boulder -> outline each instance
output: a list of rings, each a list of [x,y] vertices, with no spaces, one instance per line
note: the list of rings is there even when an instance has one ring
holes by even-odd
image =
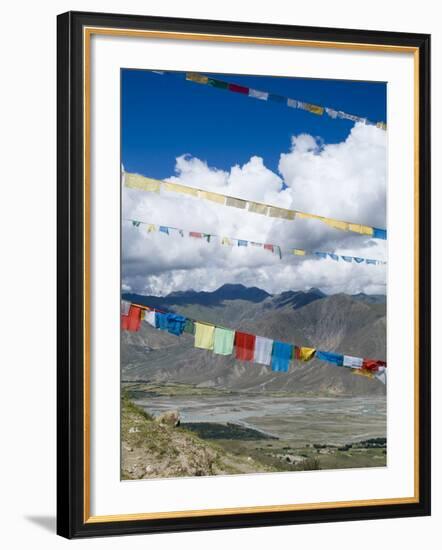
[[[175,411],[167,411],[163,413],[156,417],[156,422],[163,424],[169,425],[174,427],[179,426],[180,422],[180,416],[178,411],[174,410]]]

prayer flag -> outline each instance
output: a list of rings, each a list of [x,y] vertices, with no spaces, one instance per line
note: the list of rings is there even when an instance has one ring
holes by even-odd
[[[214,325],[206,324],[195,322],[195,339],[194,346],[198,348],[203,349],[213,350],[214,344],[214,335],[215,327]]]
[[[189,232],[189,236],[195,238],[202,238],[202,233],[198,232],[195,232],[191,231],[193,232]]]
[[[327,257],[327,253],[316,251],[315,250],[314,255],[315,255],[323,259],[326,259]]]
[[[242,246],[247,247],[248,243],[248,241],[244,240],[238,240],[238,246]]]
[[[167,330],[168,328],[167,314],[160,312],[156,311],[155,314],[155,327],[158,329],[163,330]]]
[[[220,327],[216,327],[214,334],[214,353],[222,355],[231,355],[233,352],[235,333],[233,330],[227,329]]]
[[[367,359],[363,359],[362,369],[363,368],[369,370],[373,372],[377,372],[379,369],[379,367],[385,367],[386,365],[386,361]]]
[[[270,206],[268,216],[271,217],[281,218],[289,220],[293,220],[295,217],[295,211],[285,209],[276,207]]]
[[[239,199],[232,197],[226,197],[226,206],[234,207],[236,208],[245,209],[247,204],[247,201],[240,199]]]
[[[270,244],[264,244],[264,249],[267,250],[271,251],[272,253],[274,250],[274,245]]]
[[[360,263],[364,262],[364,258],[357,257],[353,257],[353,259],[356,263]]]
[[[360,224],[349,223],[348,226],[349,226],[349,230],[355,232],[366,235],[373,236],[373,228],[369,226],[367,226]]]
[[[337,366],[343,366],[343,355],[332,352],[318,351],[316,353],[316,358],[325,361],[335,364]]]
[[[325,108],[326,113],[331,117],[331,118],[336,119],[338,115],[338,112],[336,110],[329,108]]]
[[[164,233],[168,235],[169,235],[169,228],[166,226],[160,226],[159,229],[159,231]]]
[[[134,331],[138,331],[140,327],[141,321],[141,310],[139,307],[131,305],[129,309],[128,315],[121,315],[121,327],[123,330]]]
[[[274,341],[273,345],[271,363],[272,367],[272,371],[283,372],[288,372],[289,366],[290,361],[292,357],[293,346],[290,344]]]
[[[341,257],[344,261],[349,262],[351,263],[353,259],[353,257],[349,256],[345,256],[341,255]]]
[[[379,367],[379,371],[375,374],[375,378],[377,379],[385,385],[387,381],[387,371],[385,367]]]
[[[200,74],[199,73],[195,73],[189,72],[191,73],[186,73],[186,80],[187,80],[203,84],[207,84],[208,82],[208,77]]]
[[[250,201],[249,200],[248,207],[248,211],[254,213],[266,215],[269,207],[266,205]]]
[[[132,221],[132,225],[135,227],[139,227],[141,222],[133,220]]]
[[[303,361],[308,361],[312,359],[315,356],[316,350],[315,348],[303,347],[301,347],[295,346],[295,355],[296,359]]]
[[[293,108],[298,108],[298,101],[293,99],[288,98],[287,101],[287,106]]]
[[[233,244],[230,238],[227,237],[223,237],[220,244],[228,246],[233,246]]]
[[[361,368],[363,363],[363,359],[359,357],[350,356],[344,355],[343,362],[343,366],[353,368]]]
[[[304,105],[304,109],[305,109],[310,112],[317,115],[323,115],[324,111],[324,108],[320,106],[312,104],[306,103]]]
[[[228,87],[228,83],[223,81],[211,78],[208,78],[208,82],[207,82],[210,86],[221,89],[227,89]]]
[[[252,361],[254,356],[255,335],[250,334],[236,331],[235,337],[236,359],[246,361]]]
[[[130,310],[131,302],[124,300],[122,300],[121,303],[121,314],[124,315],[128,315]]]
[[[144,319],[147,323],[156,328],[155,313],[155,311],[150,310],[145,312],[145,316]]]
[[[138,189],[151,192],[155,192],[159,193],[161,186],[161,182],[157,180],[150,178],[145,177],[137,174],[125,173],[124,176],[124,183],[126,187],[131,188]]]
[[[198,195],[199,190],[195,188],[175,183],[169,182],[163,182],[164,188],[168,191],[184,194],[186,194],[192,196],[197,197]]]
[[[362,369],[353,369],[353,374],[360,376],[366,377],[372,379],[375,377],[374,373],[368,370]]]
[[[253,97],[257,99],[263,100],[267,100],[269,96],[270,95],[266,92],[264,92],[250,88],[249,91],[249,97]]]
[[[273,340],[265,337],[256,336],[255,343],[254,357],[253,360],[256,363],[266,365],[270,365],[271,361],[272,352],[273,346]]]
[[[200,191],[199,194],[200,198],[214,202],[220,204],[225,204],[225,196],[222,195],[217,193],[206,191]]]
[[[296,255],[300,256],[304,256],[306,255],[306,251],[301,249],[293,249],[293,254]]]
[[[148,224],[146,228],[146,230],[149,234],[151,232],[155,232],[156,230],[156,226],[153,224]]]
[[[186,319],[184,326],[183,332],[189,334],[194,335],[195,333],[195,325],[194,321],[190,319]]]
[[[342,221],[328,218],[323,218],[323,220],[322,221],[331,227],[335,228],[336,229],[347,231],[349,230],[349,223],[347,222]]]
[[[387,238],[387,232],[385,229],[373,228],[373,238],[386,240]]]
[[[369,264],[371,264],[376,265],[377,261],[373,259],[366,259],[366,263]]]
[[[229,83],[228,86],[228,90],[234,92],[248,95],[249,91],[249,89],[250,88],[231,83]]]
[[[338,261],[339,260],[339,256],[333,253],[329,253],[330,258],[334,260],[334,261]]]

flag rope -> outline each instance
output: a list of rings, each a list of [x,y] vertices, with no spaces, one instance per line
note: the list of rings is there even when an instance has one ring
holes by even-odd
[[[357,374],[371,378],[384,375],[387,367],[386,361],[375,359],[362,358],[326,351],[319,350],[315,348],[305,348],[289,343],[277,342],[285,345],[292,346],[292,351],[290,361],[297,359],[304,361],[308,361],[314,358],[340,367],[351,368]],[[128,312],[132,308],[138,308],[138,309],[166,315],[171,312],[158,308],[141,304],[124,301],[128,306]],[[186,316],[182,316],[182,319],[190,321],[190,322],[234,332],[234,333],[241,332],[230,328],[204,321],[196,320]],[[311,352],[306,360],[297,355],[297,350],[302,350],[306,349]],[[260,337],[249,333],[245,333],[251,336]]]
[[[161,189],[168,191],[206,200],[229,207],[233,207],[247,211],[252,213],[264,215],[269,217],[292,221],[297,218],[302,219],[314,219],[326,224],[330,227],[341,230],[353,232],[371,237],[372,238],[386,240],[387,236],[387,229],[382,229],[371,226],[336,219],[289,209],[283,208],[254,201],[247,200],[210,191],[198,188],[151,178],[132,173],[124,172],[123,174],[125,187],[148,192],[159,193]]]
[[[212,238],[219,240],[219,245],[233,247],[235,240],[238,247],[246,247],[250,246],[264,249],[278,255],[281,260],[283,254],[287,254],[301,257],[310,256],[314,256],[321,259],[327,259],[337,261],[341,259],[346,262],[359,264],[364,263],[372,265],[387,265],[386,261],[375,259],[364,258],[319,251],[314,251],[298,248],[283,249],[281,246],[273,243],[265,243],[216,234],[197,231],[191,231],[181,228],[137,220],[131,219],[124,219],[123,221],[130,222],[134,228],[138,228],[142,225],[146,227],[147,234],[158,232],[166,235],[170,235],[170,231],[176,232],[183,238],[186,234],[190,238],[198,238],[210,243]]]

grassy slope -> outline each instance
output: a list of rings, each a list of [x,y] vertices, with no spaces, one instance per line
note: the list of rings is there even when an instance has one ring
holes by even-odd
[[[193,433],[182,428],[160,424],[130,401],[126,396],[122,398],[122,456],[121,475],[122,479],[140,479],[145,478],[203,476],[219,474],[233,474],[274,471],[271,466],[262,464],[251,458],[234,456],[212,442],[204,441]]]

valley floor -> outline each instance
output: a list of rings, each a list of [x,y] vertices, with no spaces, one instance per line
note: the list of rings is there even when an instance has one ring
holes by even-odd
[[[135,479],[161,477],[172,477],[329,469],[384,467],[387,459],[386,438],[386,410],[385,397],[334,398],[297,396],[289,394],[252,395],[176,384],[123,383],[122,428],[122,479]],[[154,419],[158,414],[178,409],[182,420],[180,427],[161,424]]]

